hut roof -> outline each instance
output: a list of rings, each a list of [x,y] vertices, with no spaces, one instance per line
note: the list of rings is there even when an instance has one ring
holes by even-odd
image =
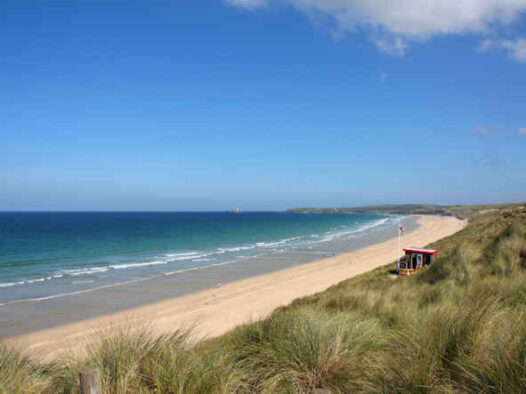
[[[438,249],[427,249],[415,247],[409,247],[411,248],[407,248],[403,249],[404,251],[409,252],[427,254],[431,254],[429,255],[436,254],[438,251]]]

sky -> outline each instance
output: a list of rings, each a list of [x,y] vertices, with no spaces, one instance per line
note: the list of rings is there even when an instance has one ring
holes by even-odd
[[[386,203],[430,203],[449,204],[526,201],[526,0],[187,0],[62,0],[0,0],[0,210],[221,210],[239,207],[248,210],[278,210],[300,206],[349,206]]]

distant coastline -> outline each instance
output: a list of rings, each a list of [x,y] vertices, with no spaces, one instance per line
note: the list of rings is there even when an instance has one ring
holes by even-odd
[[[488,210],[503,209],[512,209],[520,207],[526,207],[526,202],[518,202],[520,203],[477,205],[445,205],[423,204],[394,204],[376,205],[353,207],[327,208],[301,207],[286,209],[290,213],[321,213],[325,214],[332,213],[338,214],[347,213],[361,213],[384,214],[409,215],[429,215],[452,216],[462,219],[469,219],[475,214],[486,209]]]

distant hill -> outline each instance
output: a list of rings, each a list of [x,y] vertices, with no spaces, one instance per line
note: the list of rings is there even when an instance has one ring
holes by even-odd
[[[526,208],[526,201],[521,203],[501,204],[471,205],[455,205],[451,206],[427,204],[396,204],[376,205],[356,207],[326,208],[292,208],[287,210],[287,212],[300,213],[365,213],[388,214],[415,215],[434,215],[455,216],[461,218],[471,218],[474,214],[479,212],[500,209],[513,209],[521,206]]]

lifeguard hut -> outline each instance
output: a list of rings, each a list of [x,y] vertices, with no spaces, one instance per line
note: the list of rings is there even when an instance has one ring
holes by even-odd
[[[437,249],[427,249],[415,247],[411,247],[403,249],[405,256],[401,258],[397,265],[397,270],[399,274],[403,276],[407,276],[412,274],[419,270],[432,264],[438,251]]]

